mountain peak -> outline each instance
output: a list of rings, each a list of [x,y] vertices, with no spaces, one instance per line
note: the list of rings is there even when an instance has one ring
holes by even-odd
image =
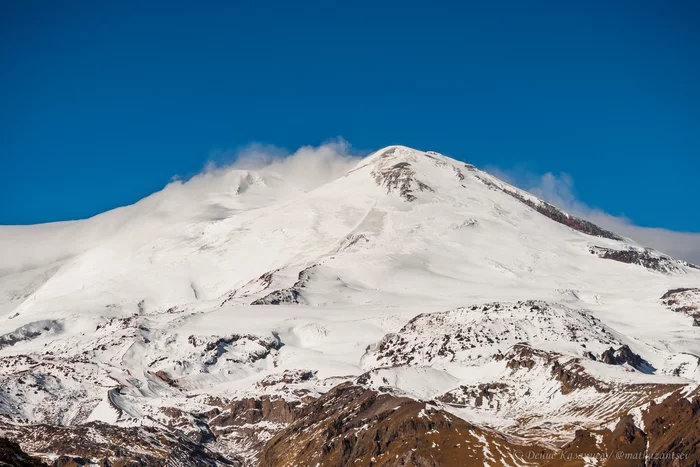
[[[365,158],[359,165],[364,165],[368,163],[375,163],[387,159],[406,162],[415,162],[423,158],[427,158],[435,160],[440,159],[448,160],[450,159],[434,151],[424,151],[401,145],[391,145],[374,152]]]

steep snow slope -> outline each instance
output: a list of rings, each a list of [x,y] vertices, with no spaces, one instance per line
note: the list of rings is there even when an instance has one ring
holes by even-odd
[[[469,165],[437,154],[395,146],[375,152],[342,176],[313,189],[289,182],[281,172],[227,170],[171,185],[136,204],[83,221],[24,227],[0,227],[0,387],[0,411],[11,420],[71,424],[97,419],[124,425],[166,423],[163,408],[176,407],[189,413],[208,410],[211,396],[233,399],[265,392],[296,400],[317,396],[343,381],[357,381],[375,387],[390,386],[416,398],[436,398],[446,404],[460,396],[461,414],[504,429],[518,425],[518,417],[557,413],[576,423],[601,423],[609,418],[582,412],[581,406],[598,403],[597,388],[613,384],[631,384],[628,408],[699,378],[700,328],[693,326],[693,316],[664,306],[660,298],[670,290],[700,287],[700,270],[573,217]],[[547,354],[527,377],[507,371],[504,356],[522,341]],[[502,382],[504,395],[496,411],[464,401],[467,385]],[[556,392],[566,379],[576,392],[523,402],[523,395],[546,383]],[[564,438],[573,432],[563,423],[551,429]],[[569,366],[574,364],[579,384],[570,383]]]

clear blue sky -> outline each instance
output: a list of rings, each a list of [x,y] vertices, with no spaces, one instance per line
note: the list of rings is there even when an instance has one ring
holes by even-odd
[[[519,167],[536,173],[567,172],[573,176],[580,200],[614,214],[624,213],[637,224],[700,232],[700,1],[635,1],[343,2],[238,2],[71,2],[4,1],[0,8],[0,224],[32,223],[85,217],[137,200],[163,187],[174,174],[189,175],[200,171],[212,150],[237,147],[256,140],[293,149],[341,135],[358,149],[374,149],[391,144],[402,144],[455,156],[480,166]]]

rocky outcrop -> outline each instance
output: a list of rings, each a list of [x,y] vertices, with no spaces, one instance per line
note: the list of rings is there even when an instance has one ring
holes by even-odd
[[[566,363],[561,363],[558,361],[554,361],[551,368],[551,373],[554,378],[561,383],[561,390],[562,394],[568,394],[578,389],[593,388],[598,392],[611,392],[612,386],[595,378],[586,372],[584,368],[574,360]]]
[[[655,371],[654,367],[645,360],[631,350],[626,344],[616,350],[611,347],[611,348],[602,353],[599,359],[601,362],[612,365],[620,365],[627,364],[639,371],[646,373],[652,373]]]
[[[21,426],[1,426],[2,430],[9,438],[20,441],[24,449],[32,452],[51,453],[58,458],[53,465],[88,465],[88,461],[98,460],[100,465],[117,466],[139,466],[146,465],[155,467],[176,466],[208,467],[219,466],[243,466],[243,461],[233,456],[223,456],[205,447],[198,442],[175,431],[150,426],[132,427],[127,428],[96,422],[91,422],[83,425],[68,426],[43,425]]]
[[[667,291],[661,298],[662,303],[670,309],[676,312],[685,314],[693,318],[693,326],[700,326],[700,288],[678,288]]]
[[[45,467],[48,465],[34,457],[29,455],[20,448],[19,444],[6,438],[0,437],[0,466],[15,467]]]
[[[269,305],[292,304],[298,304],[305,303],[299,289],[294,288],[277,290],[259,299],[253,301],[250,305]]]
[[[482,429],[426,403],[369,390],[348,384],[344,384],[333,389],[313,403],[301,409],[298,419],[269,441],[262,451],[259,466],[293,465],[301,466],[333,465],[394,466],[400,465],[445,467],[471,465],[517,465],[524,458],[543,457],[552,450],[533,443],[518,446],[497,433]]]
[[[512,370],[525,369],[531,370],[539,363],[548,365],[557,358],[558,355],[531,347],[528,343],[520,343],[513,346],[504,353],[498,353],[492,358],[496,361],[506,360],[506,367]]]
[[[292,304],[304,304],[306,301],[301,293],[301,289],[305,288],[312,277],[312,270],[319,265],[313,265],[304,269],[299,272],[297,281],[289,288],[276,290],[265,296],[252,302],[251,305],[269,305]]]
[[[513,397],[512,388],[506,383],[483,383],[476,385],[463,385],[436,398],[439,401],[454,407],[463,407],[486,408],[496,410],[501,409],[501,399]]]
[[[372,171],[372,175],[377,184],[386,188],[388,193],[396,192],[407,201],[411,202],[416,200],[415,190],[433,192],[434,190],[426,184],[415,178],[415,173],[411,168],[411,164],[407,162],[399,162],[388,167],[379,167]]]
[[[584,310],[571,309],[562,305],[530,300],[517,302],[496,302],[439,312],[421,314],[409,321],[399,332],[387,334],[367,357],[375,358],[380,365],[427,364],[437,361],[467,361],[487,357],[480,352],[481,348],[496,345],[511,346],[521,342],[530,342],[540,340],[576,342],[583,348],[591,342],[607,345],[620,345],[611,332],[597,319]]]
[[[228,362],[248,364],[267,358],[272,353],[280,349],[282,345],[282,343],[276,334],[269,336],[260,336],[248,334],[235,334],[223,337],[215,336],[197,336],[193,335],[189,336],[188,341],[194,348],[203,347],[200,354],[206,367],[216,364],[220,358],[225,358]]]
[[[241,426],[248,424],[254,424],[264,421],[287,424],[292,422],[295,418],[295,407],[300,404],[296,402],[290,402],[278,397],[265,397],[257,399],[249,398],[232,401],[221,410],[219,414],[209,420],[209,425],[215,433],[219,433],[228,427]]]
[[[647,434],[649,442],[648,448],[649,458],[647,463],[648,467],[677,466],[695,466],[700,465],[700,392],[697,388],[693,393],[685,397],[681,392],[677,392],[659,403],[651,403],[647,410],[642,413],[644,429]]]
[[[255,462],[261,449],[271,438],[295,420],[299,409],[303,404],[299,401],[289,401],[277,396],[264,396],[257,398],[248,398],[231,401],[202,415],[207,419],[207,424],[216,440],[216,444],[224,452],[228,452],[239,455],[247,459],[246,464],[250,465]]]
[[[273,374],[266,377],[255,384],[258,388],[277,387],[281,385],[291,385],[303,383],[312,380],[316,378],[316,371],[308,370],[285,370],[282,374]]]
[[[62,328],[62,324],[54,320],[43,320],[24,325],[18,328],[14,331],[0,336],[0,349],[14,345],[19,342],[35,339],[43,334],[51,332],[59,332]]]
[[[256,279],[250,281],[239,289],[234,290],[227,295],[225,299],[221,302],[220,307],[223,307],[225,304],[238,297],[245,297],[252,294],[261,292],[269,287],[272,283],[274,275],[280,269],[275,269],[275,270],[266,272]]]
[[[636,249],[631,247],[626,250],[618,250],[595,246],[590,246],[589,251],[593,254],[604,259],[608,259],[624,263],[638,265],[648,269],[666,274],[674,274],[684,272],[683,267],[693,266],[685,262],[677,260],[649,249]]]
[[[619,418],[612,429],[605,427],[596,430],[580,429],[575,432],[574,439],[563,446],[559,459],[578,459],[586,461],[585,465],[601,465],[607,467],[669,467],[696,466],[700,465],[700,399],[697,388],[690,396],[685,397],[678,390],[658,403],[651,401],[646,407],[636,409],[636,416],[630,413]],[[563,465],[552,461],[551,466]]]
[[[556,448],[550,444],[542,444],[534,438],[519,438],[475,425],[448,413],[439,405],[345,383],[335,387],[319,398],[305,403],[274,397],[249,398],[230,401],[210,400],[211,410],[197,414],[188,413],[176,408],[164,408],[162,413],[172,421],[163,427],[148,426],[125,428],[94,422],[76,426],[37,425],[33,426],[0,425],[0,430],[11,439],[20,440],[25,451],[53,453],[51,465],[87,465],[89,461],[111,466],[195,466],[360,465],[387,466],[539,465],[551,467],[572,467],[590,464],[617,467],[650,466],[686,466],[700,461],[700,399],[697,389],[686,398],[678,391],[661,402],[653,391],[646,394],[651,402],[636,415],[622,413],[613,426],[576,430],[573,439]],[[508,384],[486,383],[473,386],[463,386],[438,398],[441,403],[454,407],[470,407],[498,410],[504,395],[512,395]],[[522,345],[514,351],[520,362],[539,361],[542,356]],[[573,390],[591,386],[590,382],[573,380],[565,365],[555,365]],[[0,441],[0,449],[17,450],[19,446]],[[515,371],[536,371],[527,364],[517,364]],[[9,465],[43,465],[35,463]]]

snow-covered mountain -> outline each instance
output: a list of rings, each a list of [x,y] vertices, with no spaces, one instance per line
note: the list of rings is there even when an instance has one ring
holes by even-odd
[[[467,455],[478,465],[527,465],[526,452],[572,452],[586,432],[601,451],[617,443],[614,430],[644,434],[644,451],[674,441],[652,433],[658,404],[698,403],[700,340],[700,270],[570,215],[478,169],[436,153],[394,146],[375,152],[338,177],[313,189],[289,181],[285,174],[268,167],[256,171],[228,169],[173,185],[135,204],[84,221],[0,228],[0,430],[27,451],[48,457],[66,455],[93,459],[144,459],[151,464],[188,465],[403,465],[466,465]],[[392,403],[399,420],[426,423],[425,433],[410,432],[390,423],[379,431]],[[427,436],[436,426],[430,417],[446,430],[471,430],[463,441]],[[298,446],[298,433],[328,438],[326,444]],[[382,436],[390,432],[418,443],[401,447]],[[370,406],[377,410],[363,422],[356,417]],[[81,444],[65,443],[67,433],[81,438]],[[337,404],[357,411],[322,409]],[[385,446],[365,448],[374,441]]]

